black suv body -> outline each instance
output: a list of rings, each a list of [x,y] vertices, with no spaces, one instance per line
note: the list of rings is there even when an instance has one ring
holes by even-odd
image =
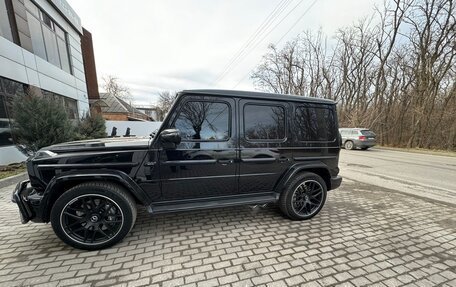
[[[337,188],[343,180],[338,175],[338,164],[340,145],[335,102],[327,100],[295,96],[249,92],[213,90],[190,90],[179,93],[173,106],[156,135],[150,139],[126,138],[114,138],[66,143],[48,147],[41,150],[27,161],[29,180],[18,184],[13,194],[13,202],[17,202],[23,222],[51,222],[55,232],[66,243],[81,249],[99,249],[113,245],[127,235],[135,223],[137,204],[145,205],[151,214],[249,204],[278,203],[285,215],[294,220],[309,219],[318,213],[326,201],[326,191]]]

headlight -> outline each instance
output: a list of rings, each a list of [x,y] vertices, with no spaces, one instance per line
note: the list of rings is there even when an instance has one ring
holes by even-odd
[[[36,153],[34,158],[37,159],[53,157],[59,155],[51,151],[47,150],[41,150]]]

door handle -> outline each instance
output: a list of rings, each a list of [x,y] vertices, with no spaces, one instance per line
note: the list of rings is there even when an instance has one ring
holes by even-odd
[[[234,160],[230,159],[229,160],[227,159],[225,160],[218,160],[219,163],[223,165],[231,164],[234,163]]]
[[[290,160],[290,158],[282,157],[278,159],[279,163],[283,163],[291,161]]]

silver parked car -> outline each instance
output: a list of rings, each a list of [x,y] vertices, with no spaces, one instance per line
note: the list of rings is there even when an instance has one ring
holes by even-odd
[[[376,142],[376,134],[370,130],[365,128],[340,128],[339,131],[342,139],[341,143],[344,148],[348,150],[353,150],[351,149],[359,148],[363,150],[366,150],[371,147],[375,146]]]

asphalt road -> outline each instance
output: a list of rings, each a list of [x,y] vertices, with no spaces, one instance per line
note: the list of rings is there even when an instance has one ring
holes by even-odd
[[[456,204],[456,157],[425,154],[396,151],[374,148],[366,151],[358,150],[347,151],[349,150],[341,150],[340,163],[341,175],[347,179],[379,186],[398,191],[447,203]]]

